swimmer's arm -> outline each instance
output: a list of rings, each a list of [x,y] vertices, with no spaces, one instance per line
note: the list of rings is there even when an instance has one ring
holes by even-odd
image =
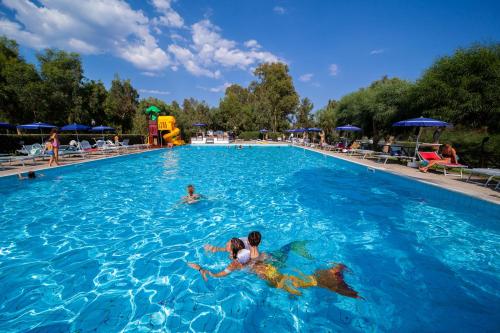
[[[207,270],[207,272],[210,276],[218,278],[220,277],[224,277],[228,275],[233,271],[239,269],[240,269],[240,265],[234,262],[231,263],[231,264],[226,267],[223,271],[217,273],[213,273]]]

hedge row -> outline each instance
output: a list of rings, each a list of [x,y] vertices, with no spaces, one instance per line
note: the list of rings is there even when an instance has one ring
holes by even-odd
[[[16,150],[21,148],[23,144],[27,145],[37,143],[41,143],[48,139],[49,134],[24,134],[20,135],[14,134],[0,134],[0,153],[14,153]],[[78,134],[79,141],[86,140],[93,144],[98,140],[103,138],[106,140],[114,140],[114,134],[105,134],[96,133],[92,134]],[[137,144],[144,143],[146,139],[145,136],[133,134],[124,134],[120,136],[120,141],[124,139],[129,139],[129,144]],[[62,145],[66,145],[72,140],[76,140],[76,133],[61,133],[59,137]]]
[[[247,131],[245,132],[241,132],[238,136],[239,139],[247,140],[251,140],[262,139],[265,137],[265,134],[261,133],[258,131]],[[270,140],[277,140],[278,137],[282,137],[283,134],[279,132],[268,132],[266,137]]]

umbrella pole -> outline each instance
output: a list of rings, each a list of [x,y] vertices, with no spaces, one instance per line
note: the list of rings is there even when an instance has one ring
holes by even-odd
[[[416,141],[416,146],[414,156],[415,160],[416,159],[419,146],[419,139],[421,135],[422,129],[422,127],[419,127],[419,130]]]

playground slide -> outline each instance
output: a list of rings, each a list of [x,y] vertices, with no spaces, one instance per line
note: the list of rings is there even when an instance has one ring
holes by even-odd
[[[183,141],[176,138],[180,135],[180,129],[178,128],[174,128],[171,132],[164,135],[163,134],[163,138],[166,142],[171,143],[172,143],[175,145],[182,145],[183,143]]]

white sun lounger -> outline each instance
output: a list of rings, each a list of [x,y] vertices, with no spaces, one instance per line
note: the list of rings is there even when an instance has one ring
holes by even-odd
[[[469,182],[473,174],[488,176],[488,178],[484,186],[487,187],[491,181],[495,178],[500,178],[500,169],[479,168],[474,168],[469,171],[471,172],[467,180],[467,182]],[[495,190],[499,188],[500,186],[500,180],[497,180],[497,184],[495,188]]]

